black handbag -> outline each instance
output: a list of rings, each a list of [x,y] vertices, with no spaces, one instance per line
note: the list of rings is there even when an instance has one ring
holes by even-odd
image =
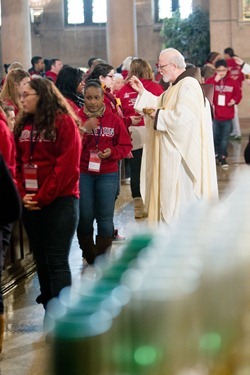
[[[0,225],[5,225],[3,224],[11,223],[21,218],[22,206],[20,197],[14,182],[12,178],[9,170],[0,152]]]

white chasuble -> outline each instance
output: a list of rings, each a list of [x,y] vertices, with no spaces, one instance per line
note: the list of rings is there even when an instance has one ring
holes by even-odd
[[[172,223],[192,203],[198,199],[218,198],[218,190],[212,129],[212,123],[210,107],[208,100],[204,101],[204,97],[199,83],[195,78],[185,77],[172,86],[159,97],[157,97],[145,90],[142,95],[138,95],[135,108],[139,113],[144,108],[160,108],[156,122],[156,131],[154,127],[154,122],[149,116],[145,117],[146,134],[141,169],[141,194],[148,211],[148,222],[154,224],[161,222]]]

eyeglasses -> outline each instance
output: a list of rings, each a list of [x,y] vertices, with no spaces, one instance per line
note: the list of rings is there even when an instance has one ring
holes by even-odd
[[[112,79],[116,77],[113,75],[108,75],[105,77],[108,77]]]
[[[162,70],[164,67],[169,66],[174,64],[171,63],[167,63],[169,64],[162,65],[156,64],[157,68],[160,70]]]
[[[25,99],[26,98],[29,96],[39,95],[36,93],[23,93],[22,95],[21,93],[21,98]]]
[[[225,69],[216,69],[216,72],[223,72],[227,71],[226,67]]]

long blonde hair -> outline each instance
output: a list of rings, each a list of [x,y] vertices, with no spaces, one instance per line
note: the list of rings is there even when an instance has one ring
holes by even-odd
[[[18,111],[22,110],[22,106],[17,88],[16,87],[15,83],[19,84],[25,77],[30,77],[29,73],[22,69],[18,68],[10,71],[8,73],[5,79],[2,90],[1,89],[0,97],[3,101],[8,100],[10,100],[18,109]]]

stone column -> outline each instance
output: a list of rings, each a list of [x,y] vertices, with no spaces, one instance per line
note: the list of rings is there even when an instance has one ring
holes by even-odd
[[[137,48],[137,32],[136,13],[135,0],[107,0],[107,61],[115,67],[118,67],[127,56],[137,56],[138,53]]]
[[[9,63],[16,61],[21,62],[26,70],[31,66],[30,59],[31,61],[31,35],[30,20],[28,0],[21,0],[15,1],[5,0],[1,0],[1,15],[2,19],[1,34],[2,56],[2,64]]]

